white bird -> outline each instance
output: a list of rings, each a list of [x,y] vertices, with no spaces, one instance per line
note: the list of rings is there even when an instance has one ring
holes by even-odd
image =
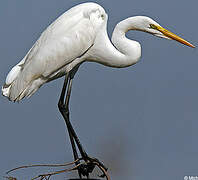
[[[70,135],[70,140],[76,142],[82,156],[85,161],[93,161],[93,159],[89,158],[81,146],[79,141],[69,121],[68,107],[70,94],[71,90],[72,80],[80,64],[86,61],[96,62],[108,66],[118,68],[128,67],[137,63],[141,56],[141,45],[136,41],[126,38],[125,33],[130,30],[134,30],[143,31],[158,37],[175,40],[194,48],[194,46],[185,40],[165,29],[149,17],[141,16],[130,17],[118,23],[115,28],[112,35],[112,44],[107,35],[107,23],[108,17],[103,7],[95,3],[83,3],[72,8],[64,13],[57,19],[42,33],[40,37],[21,61],[15,66],[12,69],[7,76],[5,84],[2,88],[2,94],[12,101],[19,101],[25,97],[29,97],[37,91],[43,84],[66,75],[64,86],[59,102],[59,108],[68,126]],[[68,91],[65,104],[64,101],[65,92],[68,80],[69,82]],[[89,176],[89,172],[81,169],[80,174]],[[78,157],[75,154],[75,147],[73,147],[75,159]]]

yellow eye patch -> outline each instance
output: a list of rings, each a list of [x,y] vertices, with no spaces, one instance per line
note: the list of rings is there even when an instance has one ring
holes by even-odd
[[[157,26],[153,24],[150,24],[150,28],[155,29],[157,29]]]

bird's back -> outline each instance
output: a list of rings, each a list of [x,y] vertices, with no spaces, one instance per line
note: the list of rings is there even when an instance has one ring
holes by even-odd
[[[104,13],[104,9],[97,4],[93,3],[85,3],[74,7],[69,10],[62,15],[57,19],[42,33],[40,37],[26,55],[20,63],[13,67],[13,68],[9,73],[6,79],[6,83],[2,88],[2,94],[10,99],[8,100],[17,101],[21,100],[24,96],[30,96],[43,84],[51,79],[57,78],[62,75],[59,71],[65,67],[72,63],[79,57],[83,55],[89,47],[91,47],[94,41],[97,31],[102,23],[98,19],[98,13]],[[56,76],[58,72],[60,75]]]

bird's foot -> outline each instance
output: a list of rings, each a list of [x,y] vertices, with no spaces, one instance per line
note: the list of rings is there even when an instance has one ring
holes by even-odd
[[[87,158],[83,159],[85,162],[86,163],[79,164],[78,169],[79,173],[83,175],[84,176],[90,177],[89,176],[89,174],[93,172],[93,171],[96,166],[101,170],[103,174],[98,176],[100,177],[104,177],[102,178],[106,177],[108,180],[110,179],[107,173],[107,169],[108,170],[104,165],[104,164],[100,162],[97,158],[85,157]]]
[[[78,166],[78,170],[81,175],[89,177],[89,174],[92,173],[93,169],[94,171],[95,165],[95,164],[88,162],[81,164]]]

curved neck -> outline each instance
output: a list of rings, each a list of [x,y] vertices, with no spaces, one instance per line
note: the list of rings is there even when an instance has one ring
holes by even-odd
[[[107,66],[121,68],[130,66],[134,64],[138,61],[141,56],[141,48],[140,44],[136,41],[126,38],[125,33],[130,30],[135,30],[135,25],[133,29],[133,23],[134,25],[135,21],[133,21],[134,16],[133,18],[129,18],[122,21],[117,24],[113,32],[112,37],[112,44],[108,37],[106,29],[107,22],[105,23],[97,35],[95,40],[94,55],[91,57],[94,57],[94,61],[104,65]]]

